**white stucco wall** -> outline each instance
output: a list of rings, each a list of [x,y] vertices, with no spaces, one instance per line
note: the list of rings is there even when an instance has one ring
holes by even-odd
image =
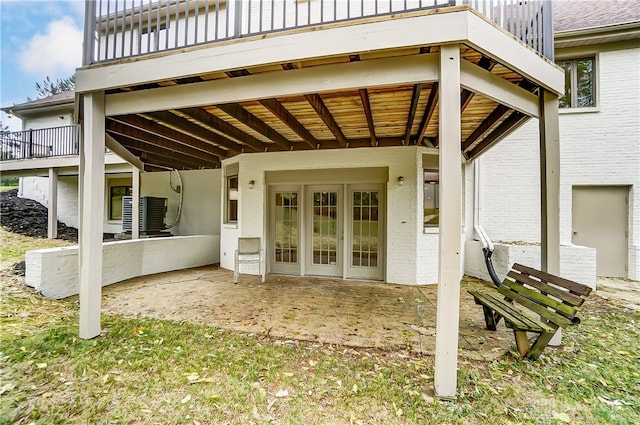
[[[560,111],[561,172],[560,211],[561,242],[564,246],[572,243],[572,187],[576,185],[618,185],[630,187],[629,211],[629,239],[628,276],[632,279],[640,280],[640,74],[637,67],[640,62],[640,48],[600,51],[597,55],[597,107]],[[534,119],[481,157],[482,223],[491,238],[497,241],[513,241],[540,242],[538,121]]]
[[[103,244],[103,263],[102,286],[139,276],[212,264],[216,263],[219,256],[219,237],[215,235],[198,235],[108,242]],[[79,294],[78,246],[72,246],[28,251],[25,256],[26,266],[25,283],[49,298],[59,299]]]
[[[424,284],[437,282],[438,232],[425,234],[423,230],[422,189],[422,154],[431,151],[421,147],[373,148],[265,153],[255,153],[237,156],[223,163],[223,167],[235,163],[239,163],[239,220],[237,224],[223,224],[221,230],[221,266],[233,270],[233,256],[239,236],[261,236],[265,241],[267,204],[265,177],[266,171],[334,169],[372,167],[388,167],[389,180],[386,187],[386,282],[405,284]],[[401,187],[397,181],[398,176],[404,176],[404,183]],[[256,181],[253,189],[247,188],[250,180]],[[225,206],[222,201],[221,212]]]
[[[170,232],[175,235],[220,234],[221,212],[220,208],[221,190],[221,179],[222,173],[220,169],[202,170],[179,171],[182,180],[181,191],[184,197],[182,211],[180,219],[176,225]],[[141,195],[168,198],[167,225],[175,220],[177,213],[180,199],[180,195],[171,189],[170,182],[171,173],[171,184],[175,189],[180,182],[175,172],[163,172],[145,173],[141,174]]]
[[[177,224],[170,232],[175,235],[220,234],[220,207],[221,169],[215,170],[202,170],[180,171],[184,199],[181,217]],[[78,228],[78,176],[58,176],[58,220],[68,226]],[[180,196],[169,187],[169,172],[141,173],[141,196],[149,196],[164,197],[168,199],[167,223],[174,221],[177,213]],[[48,177],[25,177],[20,179],[20,187],[19,196],[37,201],[48,207]],[[107,220],[106,210],[103,231],[107,233],[122,233],[122,224],[120,220],[112,221]],[[131,179],[131,175],[127,173],[107,174],[107,179]],[[175,188],[180,182],[174,171],[171,182]],[[108,182],[105,188],[105,208],[107,208]]]

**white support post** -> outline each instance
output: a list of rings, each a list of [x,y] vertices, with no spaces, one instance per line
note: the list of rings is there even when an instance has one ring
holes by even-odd
[[[539,122],[540,146],[541,226],[541,270],[557,275],[560,273],[560,226],[559,222],[560,208],[559,203],[560,181],[560,156],[558,107],[558,96],[540,88],[540,118]],[[559,329],[548,345],[561,345],[561,329]]]
[[[79,248],[80,258],[80,327],[79,336],[84,339],[89,339],[100,335],[101,329],[100,319],[101,313],[102,266],[104,206],[105,168],[105,133],[104,92],[99,92],[84,94],[84,135],[81,145],[81,198]]]
[[[140,171],[137,167],[133,167],[132,172],[132,239],[140,239]]]
[[[58,178],[58,174],[57,169],[53,168],[49,168],[48,207],[48,238],[53,239],[57,238],[57,216],[58,204],[57,200]]]
[[[461,237],[462,201],[462,176],[460,143],[461,139],[460,100],[460,57],[459,44],[442,46],[440,52],[439,114],[440,118],[439,127],[440,205],[439,240],[439,271],[437,303],[436,343],[434,384],[436,397],[443,399],[452,399],[456,398],[460,295]]]

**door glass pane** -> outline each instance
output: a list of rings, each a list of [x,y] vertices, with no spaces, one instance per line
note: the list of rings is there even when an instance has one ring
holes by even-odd
[[[298,239],[297,198],[298,194],[295,192],[276,192],[275,218],[274,255],[276,263],[297,263]]]
[[[312,227],[313,231],[312,240],[312,249],[313,253],[312,260],[312,264],[337,265],[337,249],[338,237],[337,232],[338,228],[337,223],[337,206],[338,192],[313,192],[313,209],[314,213],[312,221]]]
[[[375,191],[367,192],[362,191],[360,192],[353,192],[353,210],[352,214],[353,218],[352,231],[352,266],[369,267],[377,267],[377,259],[379,246],[378,227],[379,223],[378,218],[378,210],[379,192]]]

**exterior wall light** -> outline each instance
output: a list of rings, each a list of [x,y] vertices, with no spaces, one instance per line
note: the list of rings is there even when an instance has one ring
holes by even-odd
[[[403,186],[404,182],[404,178],[403,176],[399,176],[397,179],[398,183],[399,186]]]
[[[249,189],[253,189],[255,185],[255,181],[254,180],[250,180],[248,184],[249,188]]]

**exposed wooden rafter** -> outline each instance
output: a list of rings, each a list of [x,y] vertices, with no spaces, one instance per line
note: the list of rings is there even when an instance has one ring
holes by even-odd
[[[320,147],[320,142],[292,115],[280,102],[272,98],[260,100],[258,102],[266,108],[299,136],[301,137],[306,144],[313,148],[317,148]]]
[[[320,95],[318,94],[305,94],[304,97],[316,112],[334,136],[335,138],[342,147],[347,147],[347,141],[340,127],[331,113],[324,103]],[[284,70],[298,69],[293,63],[287,63],[281,65]]]
[[[187,164],[193,168],[214,168],[219,167],[220,162],[212,159],[204,159],[194,156],[192,151],[186,149],[182,146],[168,141],[160,141],[164,146],[159,145],[157,140],[143,140],[123,135],[122,132],[116,132],[107,128],[107,133],[133,153],[139,156],[143,152],[149,153],[164,158],[164,165],[170,167],[174,160],[178,161],[183,164]]]
[[[416,144],[424,143],[427,147],[428,146],[425,140],[426,132],[427,128],[436,109],[438,101],[439,91],[439,87],[438,82],[434,82],[432,85],[428,100],[423,115],[416,138]],[[431,142],[435,148],[437,145],[437,138]]]
[[[191,144],[192,141],[202,142],[197,139],[191,141],[189,136],[174,130],[175,134],[175,138],[167,135],[169,133],[161,129],[155,132],[146,130],[141,127],[130,125],[129,121],[130,117],[118,117],[119,121],[113,118],[108,118],[106,122],[106,130],[111,134],[117,134],[141,141],[146,143],[177,152],[212,163],[219,163],[221,157],[215,153],[218,149],[212,146],[215,150],[203,150]],[[157,124],[154,127],[162,127]]]
[[[510,115],[487,136],[469,151],[464,153],[464,155],[468,160],[476,157],[495,142],[499,139],[505,137],[531,117],[519,111],[513,111]]]
[[[367,122],[371,140],[371,146],[374,147],[378,145],[372,113],[368,91],[366,88],[360,88],[359,91],[360,98],[363,106],[364,113],[366,117]],[[349,58],[351,62],[360,61],[360,55],[350,55]]]
[[[284,137],[279,133],[274,130],[257,117],[249,112],[238,104],[233,103],[231,104],[222,104],[216,105],[216,107],[248,127],[256,131],[269,139],[282,148],[288,150],[292,149],[292,144]]]
[[[320,117],[342,147],[347,147],[348,143],[342,131],[331,113],[318,94],[305,94],[304,97],[309,103]]]
[[[419,83],[414,85],[412,95],[407,121],[405,132],[403,139],[403,145],[408,145],[410,140],[413,124],[415,117],[420,96],[422,89],[422,84]]]
[[[167,111],[161,112],[155,112],[144,114],[147,116],[170,127],[177,128],[179,131],[187,133],[196,138],[207,141],[224,148],[234,153],[242,153],[245,147],[237,142],[210,130],[179,116]],[[247,150],[254,151],[259,151],[263,149],[257,149],[249,145]]]
[[[259,99],[258,102],[267,109],[275,116],[299,136],[300,136],[307,145],[314,149],[320,147],[320,142],[286,109],[276,98],[269,98],[267,99]],[[231,78],[251,75],[249,71],[242,69],[240,70],[230,71],[226,73]]]
[[[462,148],[463,154],[471,150],[476,141],[507,113],[509,112],[509,108],[503,105],[498,105],[483,121],[462,144]]]
[[[263,151],[267,149],[268,145],[256,138],[242,131],[230,124],[201,108],[189,108],[178,110],[177,112],[202,123],[241,142],[242,143],[253,148],[257,151]]]

